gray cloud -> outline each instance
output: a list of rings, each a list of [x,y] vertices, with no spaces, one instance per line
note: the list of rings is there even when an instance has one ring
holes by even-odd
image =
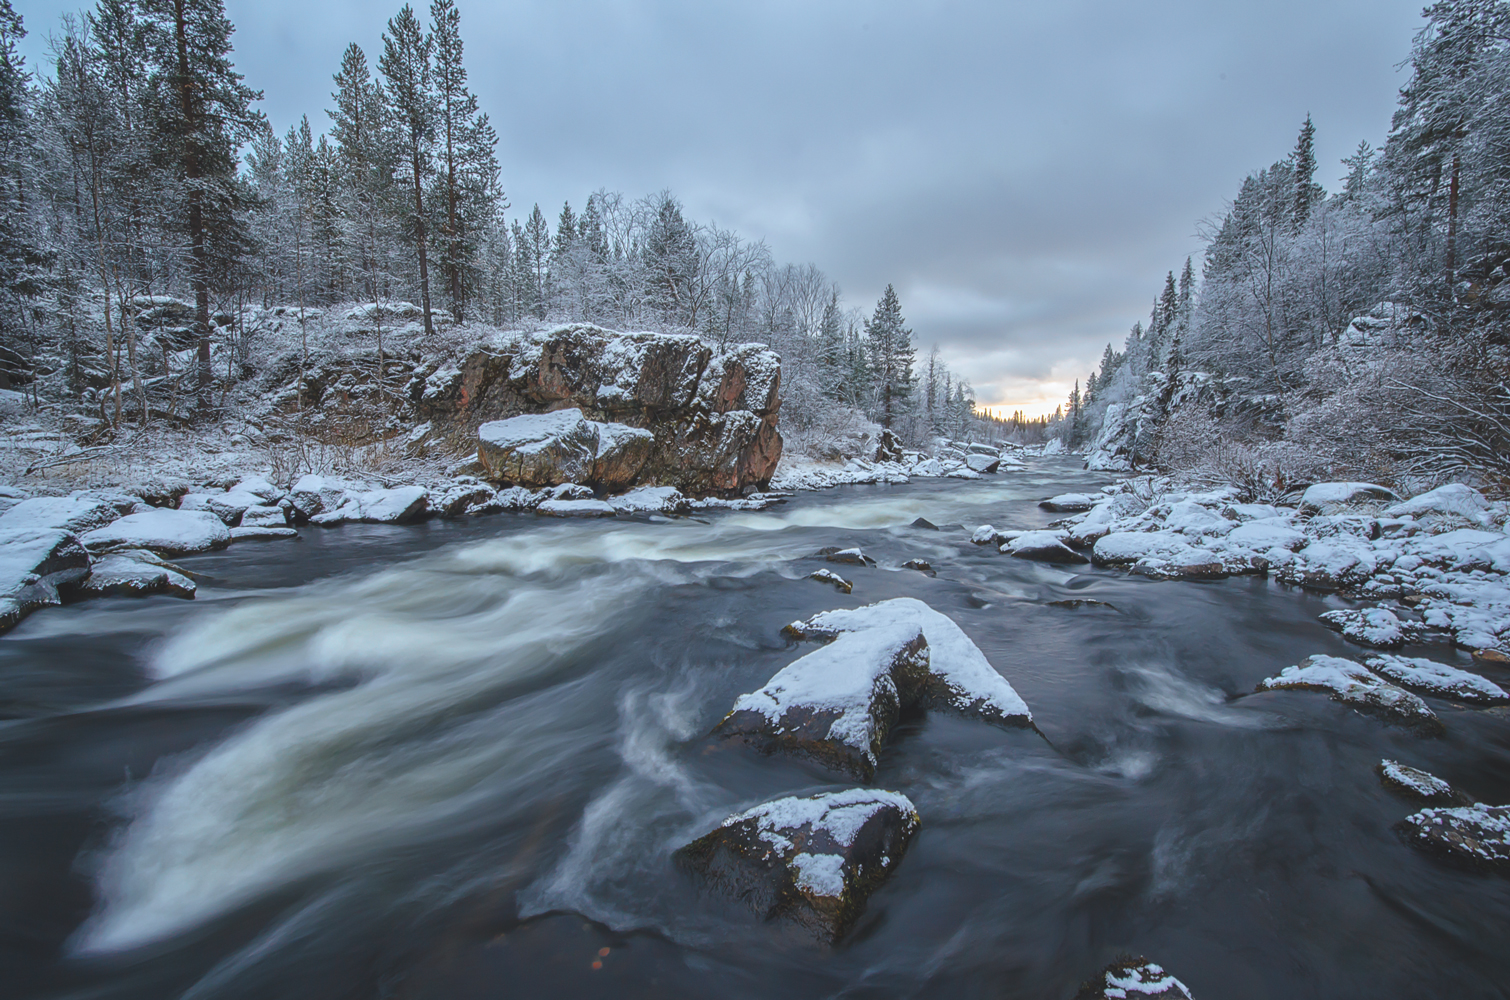
[[[886,282],[894,282],[922,350],[937,342],[950,364],[973,380],[983,401],[1007,403],[1060,394],[1147,310],[1166,273],[1200,250],[1196,223],[1218,212],[1244,174],[1286,155],[1307,112],[1316,120],[1323,183],[1335,182],[1358,139],[1382,142],[1419,14],[1419,0],[1276,0],[1238,4],[1077,2],[845,0],[745,3],[526,0],[507,4],[460,1],[472,84],[498,127],[505,185],[518,213],[538,201],[550,216],[601,186],[634,195],[670,187],[692,214],[767,240],[778,260],[817,262],[841,284],[851,304],[871,307]],[[239,67],[266,95],[264,108],[280,130],[306,112],[320,129],[340,52],[356,40],[375,62],[384,20],[397,9],[356,1],[230,0]],[[34,36],[27,46],[34,64],[62,6],[18,0]]]

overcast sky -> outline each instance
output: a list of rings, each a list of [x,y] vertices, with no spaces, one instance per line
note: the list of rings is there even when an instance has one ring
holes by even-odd
[[[471,83],[498,129],[504,185],[517,215],[538,201],[553,220],[566,199],[578,209],[598,187],[637,196],[669,187],[691,216],[765,239],[778,261],[817,263],[841,285],[848,304],[872,308],[886,282],[894,283],[922,356],[935,343],[987,404],[1049,410],[1148,309],[1166,273],[1200,250],[1198,222],[1220,212],[1244,175],[1288,154],[1307,112],[1316,122],[1320,181],[1332,188],[1359,139],[1383,142],[1423,0],[1258,0],[1254,2],[847,0],[514,0],[458,0]],[[305,112],[320,130],[341,51],[355,40],[375,64],[384,25],[399,5],[345,0],[228,0],[238,67],[265,96],[263,107],[280,133]],[[31,33],[26,50],[34,69],[60,13],[79,4],[13,0]]]

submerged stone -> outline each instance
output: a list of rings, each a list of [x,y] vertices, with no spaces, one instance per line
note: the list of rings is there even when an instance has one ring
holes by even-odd
[[[716,829],[676,851],[678,862],[703,878],[716,891],[747,903],[760,917],[791,919],[828,943],[836,943],[861,914],[870,895],[883,884],[899,864],[920,824],[916,809],[905,796],[892,792],[868,789],[853,789],[813,796],[781,798],[731,816]]]

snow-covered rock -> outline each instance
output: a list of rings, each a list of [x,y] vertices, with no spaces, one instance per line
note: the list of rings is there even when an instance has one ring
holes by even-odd
[[[1000,457],[994,455],[970,454],[965,456],[965,463],[968,468],[977,473],[988,474],[996,473],[1001,463]]]
[[[1448,782],[1425,771],[1385,758],[1376,768],[1382,784],[1392,791],[1410,797],[1430,802],[1446,804],[1459,802],[1460,797]]]
[[[830,547],[820,550],[819,554],[825,557],[826,561],[842,564],[864,566],[872,564],[874,560],[866,556],[859,546],[846,548]]]
[[[569,482],[601,485],[608,488],[622,488],[634,483],[649,457],[656,438],[652,432],[622,424],[597,422],[586,419],[580,409],[568,409],[539,414],[528,414],[483,424],[478,431],[480,460],[493,478],[510,484],[539,487]]]
[[[1486,522],[1489,502],[1479,491],[1462,484],[1447,484],[1389,507],[1385,512],[1389,517],[1455,517],[1481,524]]]
[[[347,493],[367,489],[364,485],[351,483],[337,478],[314,474],[306,474],[294,483],[288,493],[288,499],[297,516],[307,520],[319,514],[338,509],[345,501]]]
[[[279,506],[260,505],[246,508],[242,513],[239,525],[241,529],[255,529],[288,528],[288,517],[284,508]]]
[[[830,584],[834,586],[840,591],[847,594],[852,592],[852,583],[832,571],[821,568],[809,574],[808,579]]]
[[[73,532],[55,528],[0,530],[0,632],[7,631],[28,614],[39,608],[60,603],[59,588],[82,579],[89,573],[90,556]]]
[[[1287,667],[1276,677],[1266,678],[1257,685],[1257,691],[1308,690],[1326,692],[1334,700],[1359,710],[1403,723],[1429,734],[1441,733],[1441,722],[1419,697],[1384,681],[1359,664],[1339,657],[1317,655],[1308,658],[1299,665]]]
[[[1123,522],[1139,516],[1146,510],[1148,505],[1133,494],[1121,492],[1098,501],[1094,507],[1069,527],[1066,540],[1070,544],[1080,547],[1088,547],[1118,527]]]
[[[233,527],[238,524],[243,514],[249,507],[263,504],[262,498],[247,492],[188,493],[180,499],[178,510],[189,511],[207,511],[213,513],[228,527]]]
[[[1088,494],[1078,493],[1065,493],[1040,501],[1039,507],[1052,512],[1059,512],[1072,513],[1088,511],[1095,507],[1102,498]]]
[[[1192,1000],[1192,994],[1182,982],[1165,971],[1163,967],[1142,957],[1133,957],[1119,960],[1106,967],[1100,978],[1086,983],[1077,994],[1075,1000]]]
[[[1299,507],[1303,512],[1316,513],[1326,513],[1334,508],[1366,503],[1394,502],[1399,503],[1401,499],[1392,489],[1376,484],[1353,482],[1330,482],[1315,484],[1304,490]]]
[[[678,862],[698,874],[719,892],[749,904],[762,919],[780,917],[793,920],[827,942],[836,942],[863,911],[868,897],[896,870],[920,824],[916,809],[906,797],[894,792],[855,788],[808,797],[789,797],[767,802],[727,818],[714,830],[677,851]]]
[[[231,533],[217,515],[207,511],[187,511],[162,508],[154,508],[125,516],[102,528],[95,529],[82,536],[81,541],[91,552],[103,552],[118,549],[148,549],[161,555],[181,555],[223,548],[231,542]]]
[[[780,751],[809,759],[865,782],[873,778],[881,747],[904,705],[915,701],[929,666],[928,644],[916,622],[886,624],[838,636],[833,642],[801,657],[777,673],[760,690],[740,696],[729,713],[712,732],[715,737],[753,745],[765,752]]]
[[[1169,560],[1178,556],[1190,547],[1189,542],[1183,537],[1167,532],[1117,531],[1106,534],[1095,543],[1092,552],[1092,562],[1102,566],[1120,566],[1132,564],[1148,558]]]
[[[552,517],[614,517],[617,513],[615,507],[606,501],[593,499],[559,500],[545,500],[534,508],[537,514]]]
[[[196,593],[196,584],[182,570],[148,550],[129,549],[107,553],[94,562],[88,577],[73,585],[70,591],[78,596],[142,596],[158,593],[191,600]]]
[[[1418,634],[1419,628],[1415,623],[1403,621],[1387,608],[1377,608],[1339,610],[1324,613],[1318,617],[1326,626],[1341,633],[1345,638],[1366,646],[1386,649],[1397,648]]]
[[[1006,727],[1032,727],[1032,717],[1027,705],[966,634],[951,619],[914,598],[896,598],[854,609],[827,611],[787,626],[786,631],[803,640],[830,641],[844,634],[894,623],[915,623],[921,628],[928,643],[929,659],[925,688],[917,694],[923,708],[948,710]]]
[[[310,523],[327,527],[350,522],[385,523],[396,524],[411,522],[423,516],[428,508],[428,489],[416,485],[370,490],[349,490],[344,493],[340,505],[310,518]]]
[[[120,512],[116,506],[99,499],[83,495],[76,494],[67,496],[23,498],[0,515],[0,532],[24,530],[28,531],[59,530],[80,534],[105,526],[120,516]]]
[[[645,513],[676,514],[686,512],[690,507],[690,501],[675,487],[665,486],[646,486],[637,488],[617,496],[609,497],[607,501],[619,513]]]
[[[1425,809],[1406,818],[1402,825],[1412,843],[1421,848],[1439,853],[1472,865],[1510,871],[1510,806],[1489,806],[1481,803],[1468,806]]]
[[[1411,658],[1394,655],[1380,655],[1364,660],[1367,667],[1400,687],[1420,693],[1476,705],[1510,704],[1510,693],[1483,676],[1423,658]]]
[[[230,529],[232,539],[236,541],[249,540],[265,540],[298,537],[298,531],[294,527],[273,525],[249,526],[244,524]]]
[[[1082,564],[1090,561],[1086,556],[1065,544],[1055,531],[1026,531],[1001,545],[1001,550],[1015,557],[1045,562],[1067,564]]]

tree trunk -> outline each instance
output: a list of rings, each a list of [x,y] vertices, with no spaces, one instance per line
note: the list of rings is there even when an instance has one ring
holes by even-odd
[[[1448,227],[1446,254],[1446,273],[1449,295],[1454,295],[1456,246],[1460,176],[1460,163],[1458,153],[1453,154],[1449,192]]]
[[[198,128],[197,115],[189,67],[185,0],[174,0],[174,14],[178,77],[177,81],[184,134],[182,157],[185,178],[188,183],[188,226],[191,244],[190,282],[195,296],[195,330],[197,338],[198,402],[201,417],[207,416],[212,406],[210,391],[212,377],[210,353],[209,288],[209,249],[204,224],[202,194],[198,183],[202,175],[194,134]]]
[[[414,198],[416,218],[416,231],[422,303],[425,333],[428,337],[433,334],[431,311],[431,301],[428,274],[426,235],[423,204],[423,188],[419,150],[417,146],[413,148],[412,161],[414,184]]]

